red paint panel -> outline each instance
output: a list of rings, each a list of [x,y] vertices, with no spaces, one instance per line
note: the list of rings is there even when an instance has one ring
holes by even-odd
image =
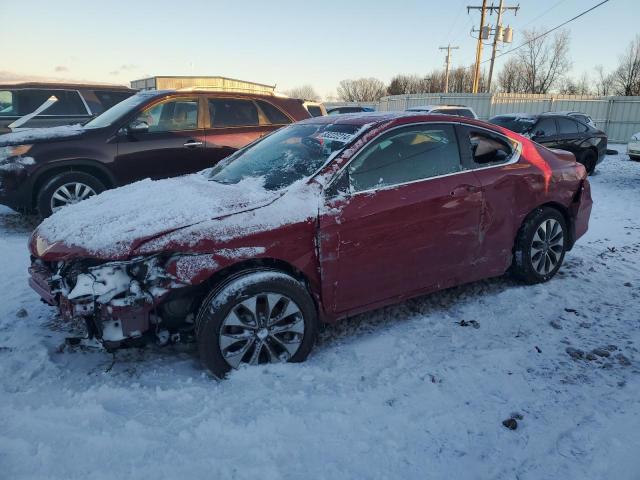
[[[320,260],[325,308],[332,312],[343,312],[387,298],[403,296],[422,290],[434,290],[449,279],[462,276],[465,267],[475,255],[478,244],[478,233],[482,200],[478,182],[472,172],[421,181],[393,188],[379,190],[369,194],[357,194],[332,206],[340,213],[323,215],[320,220]]]

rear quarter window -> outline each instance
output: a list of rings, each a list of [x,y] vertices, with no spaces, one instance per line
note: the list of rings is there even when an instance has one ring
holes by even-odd
[[[312,117],[316,117],[324,115],[323,114],[321,108],[318,106],[309,105],[308,107],[307,105],[307,110]]]
[[[273,105],[266,101],[260,100],[256,100],[260,108],[267,118],[268,121],[272,124],[287,124],[291,123],[291,119],[279,109]]]
[[[211,127],[218,128],[248,126],[259,126],[259,117],[256,105],[251,100],[239,99],[217,98],[215,99],[209,99],[209,111]]]

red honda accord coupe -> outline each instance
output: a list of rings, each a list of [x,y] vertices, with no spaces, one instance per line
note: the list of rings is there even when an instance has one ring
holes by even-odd
[[[592,203],[586,171],[569,152],[548,149],[501,127],[462,117],[396,112],[317,117],[288,126],[247,146],[213,168],[196,174],[158,181],[146,180],[104,193],[64,209],[44,221],[33,234],[30,244],[32,258],[30,284],[46,302],[57,307],[65,319],[86,321],[87,337],[109,349],[137,344],[149,338],[162,342],[196,339],[203,365],[218,378],[243,363],[254,364],[304,360],[309,354],[321,324],[445,288],[509,272],[528,284],[547,281],[559,270],[566,253],[587,230]]]

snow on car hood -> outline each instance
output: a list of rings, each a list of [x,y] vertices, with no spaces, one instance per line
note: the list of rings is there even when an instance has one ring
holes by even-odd
[[[89,255],[99,258],[121,258],[130,255],[139,245],[158,236],[216,218],[225,217],[268,205],[286,193],[264,190],[259,179],[246,179],[237,184],[226,185],[210,181],[201,173],[157,181],[147,179],[116,189],[108,191],[79,203],[62,209],[43,221],[34,234],[37,243],[36,252],[40,256],[47,252],[72,252],[79,249],[78,255]]]
[[[35,143],[58,139],[65,139],[78,136],[82,134],[86,131],[80,124],[68,125],[44,128],[31,128],[18,130],[13,132],[0,135],[0,146],[17,145],[27,143]]]

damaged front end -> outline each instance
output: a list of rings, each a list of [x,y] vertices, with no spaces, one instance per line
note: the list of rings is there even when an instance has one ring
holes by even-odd
[[[156,255],[106,263],[90,260],[74,260],[67,262],[45,262],[40,259],[34,259],[30,268],[30,284],[40,295],[45,302],[58,307],[64,320],[83,320],[86,326],[87,336],[82,342],[91,343],[98,342],[110,351],[120,347],[141,345],[152,339],[161,344],[173,341],[183,340],[192,336],[194,312],[197,307],[198,290],[187,280],[176,273],[176,264],[185,263],[183,258]]]

